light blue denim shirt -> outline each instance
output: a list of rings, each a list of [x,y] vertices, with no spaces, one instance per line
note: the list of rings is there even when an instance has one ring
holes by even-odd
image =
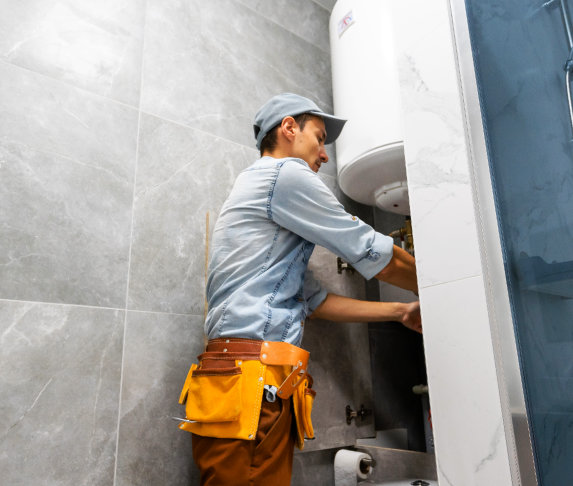
[[[391,259],[393,251],[393,239],[376,232],[367,224],[347,212],[331,192],[303,160],[295,158],[276,159],[264,156],[239,175],[230,195],[224,204],[214,229],[207,287],[207,296],[209,309],[205,326],[208,338],[234,337],[287,342],[300,346],[304,319],[326,298],[326,293],[306,269],[315,244],[325,247],[351,264],[368,280],[382,270]]]

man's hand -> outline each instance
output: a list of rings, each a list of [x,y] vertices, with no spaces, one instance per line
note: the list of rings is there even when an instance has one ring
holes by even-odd
[[[420,307],[419,302],[413,302],[408,304],[404,304],[405,307],[403,316],[400,321],[406,327],[417,332],[422,333],[422,327],[421,320]]]

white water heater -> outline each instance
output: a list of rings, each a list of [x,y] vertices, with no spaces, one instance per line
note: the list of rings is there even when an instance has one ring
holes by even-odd
[[[338,0],[330,16],[330,40],[332,63],[333,97],[335,115],[348,120],[336,143],[338,181],[343,192],[356,201],[400,214],[409,215],[408,194],[403,144],[401,110],[397,68],[394,53],[394,40],[390,0]]]

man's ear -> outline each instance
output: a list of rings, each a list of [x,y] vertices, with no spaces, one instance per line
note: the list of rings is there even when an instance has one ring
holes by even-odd
[[[298,125],[292,116],[288,116],[282,119],[279,132],[288,140],[291,141],[294,139]]]

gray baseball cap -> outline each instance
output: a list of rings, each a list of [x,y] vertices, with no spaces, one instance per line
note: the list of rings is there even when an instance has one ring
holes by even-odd
[[[338,137],[346,121],[346,120],[325,113],[311,100],[295,94],[289,93],[284,93],[273,97],[261,107],[255,116],[254,131],[257,149],[260,149],[261,142],[268,132],[281,123],[286,116],[296,116],[304,113],[308,113],[322,118],[324,122],[327,135],[325,144],[329,144],[335,141]]]

